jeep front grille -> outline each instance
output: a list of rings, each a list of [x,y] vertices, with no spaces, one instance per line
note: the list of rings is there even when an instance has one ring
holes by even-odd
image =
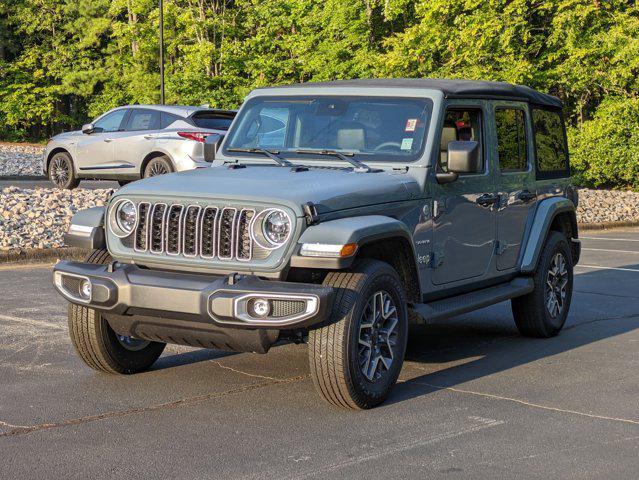
[[[139,219],[134,236],[134,251],[139,252],[150,252],[155,254],[180,255],[186,257],[199,257],[209,259],[249,261],[255,257],[262,258],[267,257],[269,252],[253,244],[250,234],[251,221],[255,215],[255,210],[248,208],[242,208],[172,204],[140,202],[137,206]]]

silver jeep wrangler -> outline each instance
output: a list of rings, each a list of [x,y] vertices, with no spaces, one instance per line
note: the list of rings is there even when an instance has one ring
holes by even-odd
[[[523,86],[489,82],[401,79],[345,81],[257,89],[248,96],[221,145],[213,135],[204,147],[213,164],[211,168],[165,175],[136,182],[117,191],[106,206],[76,213],[66,239],[68,245],[94,249],[85,262],[60,261],[54,269],[54,285],[69,302],[70,336],[82,360],[96,370],[124,374],[140,372],[152,366],[167,343],[265,354],[273,344],[307,340],[311,375],[318,390],[330,404],[353,409],[370,408],[385,400],[399,375],[406,348],[409,321],[429,323],[510,299],[515,322],[523,336],[554,337],[564,326],[571,302],[574,267],[580,254],[576,217],[577,194],[569,183],[569,164],[561,101]]]

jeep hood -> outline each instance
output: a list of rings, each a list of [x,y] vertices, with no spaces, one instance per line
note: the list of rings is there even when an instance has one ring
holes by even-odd
[[[419,197],[419,188],[417,182],[407,174],[383,172],[357,173],[346,169],[324,168],[311,168],[307,171],[293,172],[289,167],[269,166],[248,166],[244,168],[231,169],[226,166],[216,166],[154,177],[132,183],[119,190],[116,195],[132,195],[144,197],[165,198],[172,201],[182,199],[219,199],[231,201],[243,201],[259,203],[285,205],[294,210],[298,215],[302,215],[302,205],[308,202],[314,203],[319,214],[340,210],[370,205],[413,199]]]

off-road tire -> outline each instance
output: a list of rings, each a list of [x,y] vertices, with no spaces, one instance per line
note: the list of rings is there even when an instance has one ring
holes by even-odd
[[[400,373],[406,348],[408,326],[406,297],[400,278],[391,266],[381,261],[366,259],[356,263],[349,272],[331,272],[325,277],[324,284],[334,287],[336,292],[329,320],[322,327],[309,332],[308,350],[311,375],[316,388],[323,398],[330,403],[339,407],[358,410],[371,408],[383,402],[388,396]],[[359,365],[359,350],[360,325],[368,300],[379,291],[386,291],[394,302],[397,312],[397,325],[396,350],[391,366],[380,379],[372,381],[366,378]]]
[[[520,333],[526,337],[547,338],[557,335],[565,323],[570,308],[573,284],[573,266],[570,246],[566,237],[561,232],[551,231],[547,238],[546,243],[542,251],[537,268],[533,277],[534,283],[534,290],[529,294],[512,299],[511,303],[514,320]],[[547,299],[547,282],[549,270],[554,258],[557,253],[561,254],[565,260],[567,273],[566,295],[561,313],[553,319],[546,305]]]
[[[72,158],[68,152],[58,152],[50,159],[47,171],[48,177],[51,182],[56,188],[65,189],[74,189],[79,185],[80,181],[76,176]]]
[[[175,170],[170,159],[166,156],[159,156],[150,160],[144,169],[143,178],[147,178],[160,175],[174,172]]]
[[[132,374],[146,370],[158,359],[165,347],[165,343],[151,342],[143,348],[132,351],[124,347],[106,320],[95,310],[69,303],[68,314],[68,321],[71,340],[78,354],[87,366],[98,371],[115,374]],[[100,264],[109,264],[113,259],[106,250],[94,250],[86,260],[87,263]]]

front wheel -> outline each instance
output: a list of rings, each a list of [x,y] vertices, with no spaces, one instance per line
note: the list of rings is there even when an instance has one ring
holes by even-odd
[[[76,178],[72,157],[66,152],[57,152],[52,158],[49,163],[48,172],[48,176],[53,185],[61,189],[75,189],[79,184],[79,179]]]
[[[547,239],[541,255],[537,269],[533,277],[534,283],[534,290],[529,294],[516,298],[511,301],[513,316],[518,329],[522,335],[531,337],[546,338],[557,335],[565,323],[571,302],[573,283],[573,268],[571,252],[567,238],[559,232],[551,231]]]
[[[91,308],[70,304],[68,312],[69,333],[73,344],[78,354],[87,366],[98,371],[117,374],[132,374],[146,370],[158,359],[165,347],[165,343],[147,341],[117,334],[99,312]],[[92,254],[87,258],[86,263],[107,264],[113,260],[105,250],[94,250]]]
[[[402,284],[395,270],[386,263],[367,259],[357,263],[351,272],[330,272],[323,283],[335,287],[336,295],[328,325],[309,332],[309,359],[312,378],[317,389],[324,399],[335,406],[353,409],[367,409],[382,403],[388,396],[400,373],[406,348],[408,324],[406,299]]]

